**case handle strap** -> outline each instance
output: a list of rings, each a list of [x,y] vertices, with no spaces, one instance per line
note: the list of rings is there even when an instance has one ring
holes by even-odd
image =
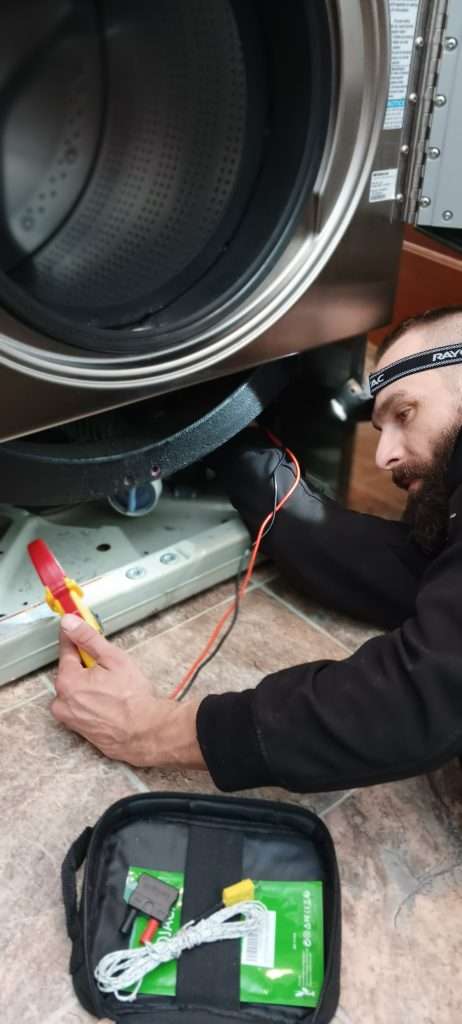
[[[93,827],[86,827],[70,848],[63,862],[61,871],[62,889],[68,935],[73,942],[78,936],[80,929],[78,914],[76,879],[76,873],[84,862],[93,831]]]

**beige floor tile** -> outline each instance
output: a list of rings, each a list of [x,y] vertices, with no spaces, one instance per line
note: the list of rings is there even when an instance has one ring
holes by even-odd
[[[433,793],[426,778],[358,791],[328,815],[328,823],[336,846],[342,880],[343,936],[341,1004],[356,1024],[454,1024],[462,1018],[462,1000],[459,967],[462,955],[462,843],[451,817]]]
[[[192,618],[231,599],[235,592],[235,583],[231,580],[212,587],[165,610],[157,613],[129,628],[122,630],[111,638],[117,645],[125,650],[129,650],[138,644],[143,642]],[[251,586],[259,586],[276,578],[277,571],[273,563],[266,561],[256,567],[252,577]]]
[[[115,634],[109,639],[124,650],[129,651],[134,647],[175,627],[232,598],[234,590],[232,583],[224,583],[208,589],[204,592],[148,617],[144,620]]]
[[[0,796],[2,811],[2,829],[0,839],[0,876],[1,880],[0,927],[2,938],[2,1007],[7,1007],[7,1018],[2,1010],[2,1021],[20,1021],[24,1024],[43,1024],[73,1005],[72,987],[68,969],[70,946],[65,930],[60,878],[61,864],[69,846],[85,826],[94,822],[112,802],[137,790],[121,765],[106,760],[85,742],[54,722],[49,712],[49,698],[40,698],[4,713],[0,719]],[[73,1022],[70,1008],[67,1016],[59,1016],[59,1020]]]
[[[237,691],[256,684],[267,674],[297,663],[324,658],[338,659],[344,656],[344,649],[332,639],[295,615],[269,595],[258,589],[247,595],[242,604],[239,617],[233,631],[214,660],[204,668],[193,690],[199,695],[209,692]],[[219,618],[216,608],[140,644],[131,650],[132,655],[147,676],[152,679],[157,693],[167,695],[178,682],[200,652]]]
[[[202,672],[192,692],[198,697],[213,692],[236,691],[256,686],[266,674],[293,664],[325,658],[342,658],[345,652],[335,641],[289,611],[269,594],[256,590],[245,597],[237,624],[218,655]],[[201,649],[218,619],[215,608],[170,630],[148,640],[131,649],[131,654],[148,678],[152,679],[156,692],[165,696],[175,686]],[[153,769],[148,771],[136,770],[138,777],[151,789],[178,789],[188,791],[215,792],[213,784],[204,772],[167,772]],[[295,802],[322,813],[342,796],[342,792],[304,795],[290,794],[278,787],[247,791],[247,795]]]
[[[51,908],[28,920],[23,927],[12,927],[7,944],[6,952],[2,954],[2,1024],[65,1024],[88,1024],[96,1018],[88,1014],[80,1004],[73,990],[69,970],[70,943],[63,936],[63,922],[60,908]]]
[[[45,673],[38,673],[26,677],[0,687],[0,714],[1,714],[26,701],[30,701],[43,694],[49,692],[49,687],[47,684],[47,677]]]
[[[371,637],[378,635],[382,631],[377,627],[368,625],[331,610],[322,607],[311,600],[281,577],[266,584],[266,589],[273,593],[321,628],[329,633],[335,640],[344,645],[348,652],[354,651]]]
[[[13,833],[22,828],[23,820],[27,829],[26,814],[40,814],[40,831],[48,840],[52,835],[59,839],[64,829],[69,838],[92,819],[99,808],[104,809],[110,799],[110,794],[127,783],[122,766],[108,760],[81,738],[55,722],[49,710],[50,700],[47,696],[13,709],[0,717],[0,794],[4,824],[14,824]],[[45,806],[47,799],[51,801],[50,807]],[[21,816],[16,812],[21,807]]]

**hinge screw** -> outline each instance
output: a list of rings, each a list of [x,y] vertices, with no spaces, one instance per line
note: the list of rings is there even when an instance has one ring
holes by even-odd
[[[431,146],[428,150],[428,155],[430,159],[437,159],[440,155],[440,150],[439,148],[435,146]]]
[[[457,38],[453,37],[447,37],[445,40],[444,44],[444,48],[448,51],[452,51],[456,49],[458,45],[458,42]]]
[[[403,193],[397,193],[395,196],[395,201],[400,204],[401,204],[404,202],[404,198],[405,198]]]
[[[171,551],[167,552],[166,552],[160,556],[160,562],[163,564],[169,564],[175,561],[177,557],[175,553]]]
[[[410,103],[415,104],[417,103],[418,98],[418,94],[414,92],[412,92],[411,94],[410,92],[408,99]]]
[[[427,208],[431,205],[431,201],[430,197],[426,196],[422,196],[419,200],[419,201],[418,205],[423,208]]]
[[[425,41],[424,37],[422,36],[418,36],[415,40],[415,46],[417,49],[421,49],[424,47]]]
[[[444,210],[442,214],[442,218],[444,221],[448,221],[452,220],[453,216],[454,216],[452,211],[448,209]]]
[[[442,107],[446,104],[447,100],[447,99],[446,95],[442,94],[438,94],[435,98],[434,102],[437,107]]]
[[[400,153],[405,156],[406,155],[408,155],[409,151],[409,145],[407,144],[403,144],[400,148]]]
[[[128,579],[133,580],[141,578],[146,575],[146,570],[142,567],[138,566],[134,566],[126,571],[125,575]]]

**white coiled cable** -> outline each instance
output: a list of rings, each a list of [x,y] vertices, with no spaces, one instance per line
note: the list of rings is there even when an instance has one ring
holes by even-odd
[[[115,951],[104,956],[99,962],[94,972],[98,987],[105,994],[113,994],[121,1001],[132,1001],[136,998],[144,977],[163,963],[179,958],[184,951],[203,944],[229,939],[241,938],[263,927],[267,909],[263,904],[257,901],[242,901],[218,911],[206,918],[186,924],[172,938],[163,938],[135,949]],[[134,984],[135,989],[127,994],[126,990]],[[241,920],[231,920],[240,915]]]

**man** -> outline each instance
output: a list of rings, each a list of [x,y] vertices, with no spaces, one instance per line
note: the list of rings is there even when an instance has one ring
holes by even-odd
[[[323,661],[291,667],[267,677],[254,689],[177,703],[153,697],[151,685],[128,656],[73,617],[64,618],[57,695],[52,707],[55,718],[84,736],[108,756],[139,766],[185,766],[208,769],[217,786],[226,791],[264,785],[279,785],[295,791],[319,791],[375,784],[432,770],[462,751],[462,436],[462,307],[434,311],[401,326],[382,348],[370,387],[374,397],[373,422],[379,433],[376,461],[409,496],[405,521],[399,523],[351,512],[319,496],[303,481],[276,518],[263,549],[309,596],[391,631],[369,640],[345,661]],[[292,465],[262,437],[256,444],[239,439],[220,452],[221,475],[228,493],[253,533],[273,505],[273,470],[279,496],[287,491],[293,479]],[[86,648],[99,664],[89,671],[81,668],[75,644]]]

